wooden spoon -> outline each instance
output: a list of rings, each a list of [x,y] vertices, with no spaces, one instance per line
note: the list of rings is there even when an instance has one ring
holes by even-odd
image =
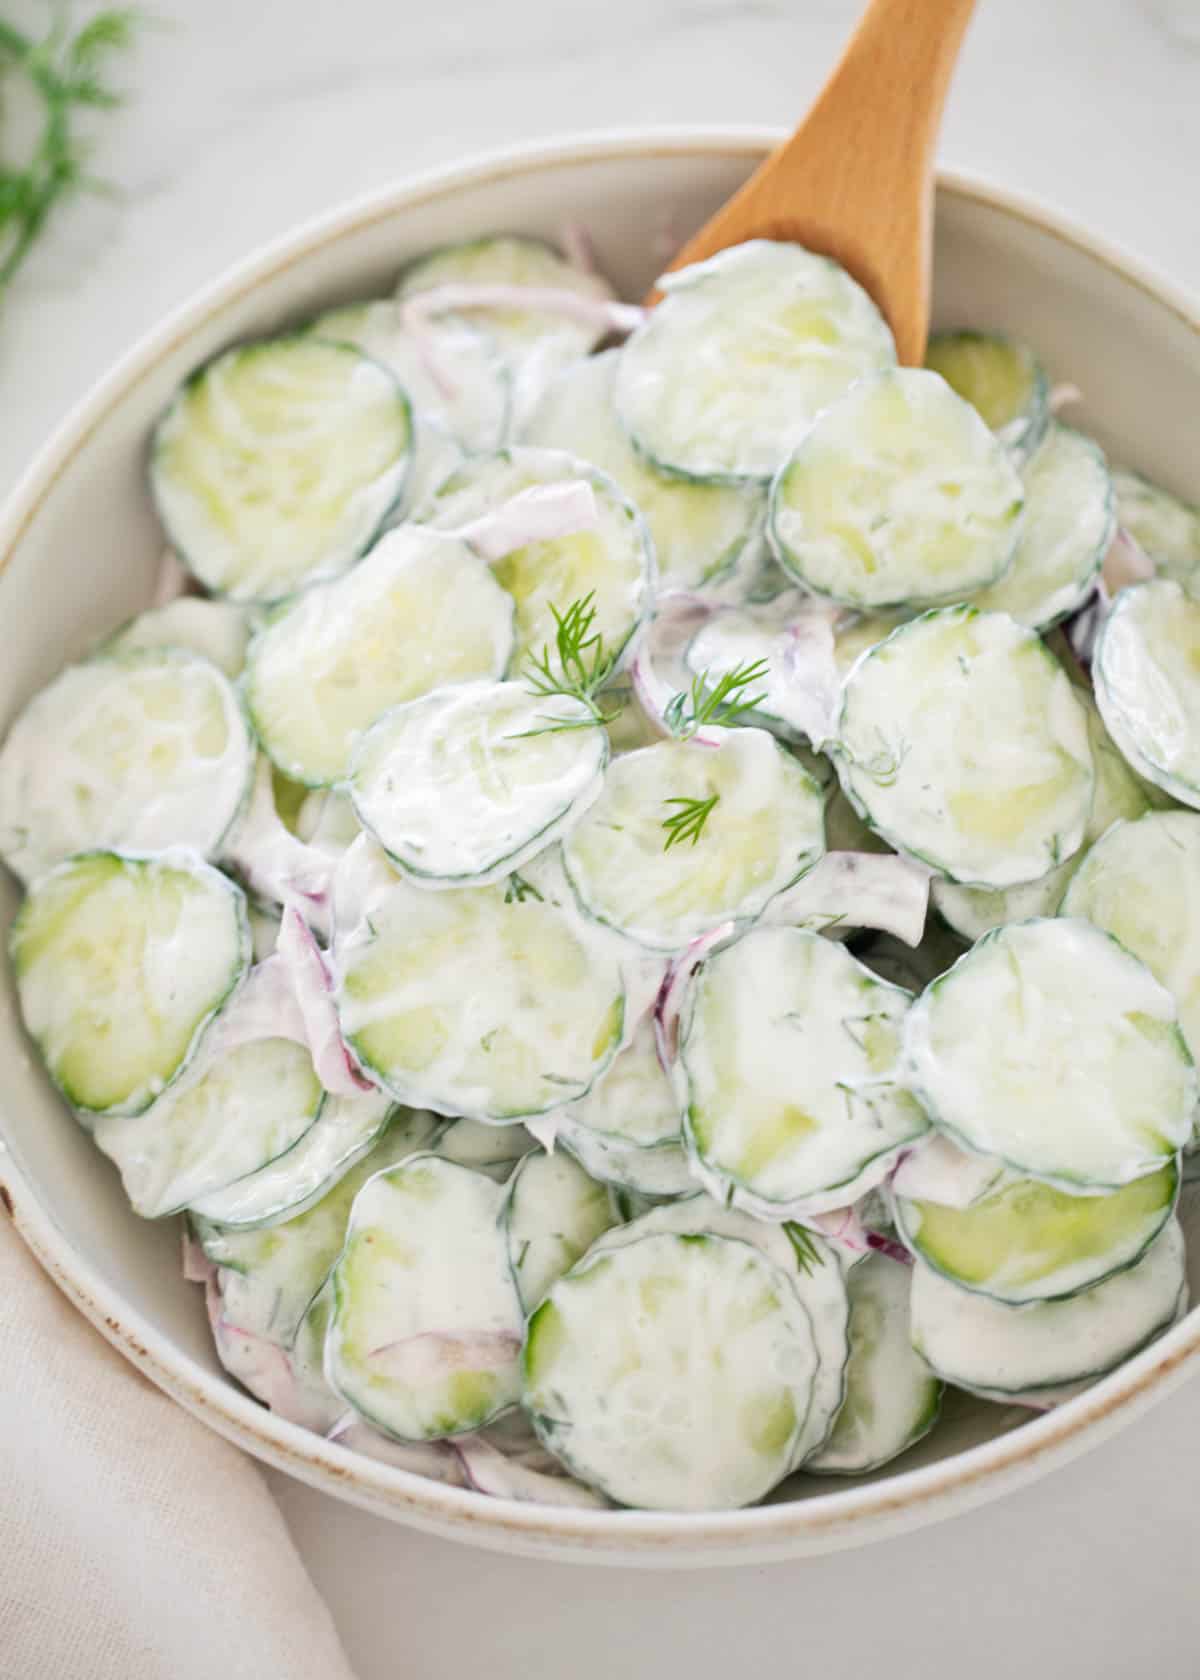
[[[709,257],[727,247],[754,237],[793,241],[835,258],[864,286],[890,322],[902,364],[921,365],[925,353],[929,317],[935,144],[950,78],[975,0],[872,0],[812,109],[788,141],[778,148],[672,261],[672,270]]]

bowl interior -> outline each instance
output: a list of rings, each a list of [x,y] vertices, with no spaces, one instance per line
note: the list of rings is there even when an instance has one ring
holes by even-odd
[[[388,291],[403,261],[441,242],[502,229],[555,236],[569,219],[587,226],[604,267],[627,297],[639,297],[669,254],[744,178],[765,147],[759,137],[608,141],[489,165],[367,205],[268,253],[186,311],[124,365],[48,453],[0,527],[0,620],[8,631],[0,678],[0,731],[39,684],[146,603],[163,541],[143,483],[148,430],[179,378],[233,340],[275,330],[334,302]],[[994,195],[949,180],[939,192],[934,275],[938,323],[1007,329],[1039,347],[1055,379],[1077,384],[1083,400],[1068,413],[1122,461],[1147,470],[1179,492],[1200,496],[1191,421],[1200,384],[1200,332],[1179,307],[1096,251]],[[113,1171],[66,1112],[30,1055],[19,1024],[7,965],[0,976],[0,1128],[24,1181],[60,1237],[59,1259],[68,1270],[74,1255],[127,1305],[131,1322],[159,1333],[193,1371],[218,1372],[199,1291],[180,1276],[178,1222],[145,1223],[130,1212]],[[1011,1430],[1030,1415],[955,1396],[935,1435],[881,1476],[895,1478]],[[796,1477],[781,1497],[803,1500],[846,1484]],[[0,881],[0,918],[7,927],[17,901],[11,881]]]

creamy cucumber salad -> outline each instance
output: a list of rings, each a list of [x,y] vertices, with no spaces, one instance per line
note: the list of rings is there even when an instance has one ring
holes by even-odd
[[[179,388],[149,442],[149,488],[168,543],[156,600],[31,698],[0,749],[0,853],[25,890],[9,939],[21,1017],[49,1076],[145,1218],[183,1217],[185,1274],[203,1287],[219,1360],[266,1406],[347,1449],[505,1500],[666,1510],[728,1509],[891,1463],[934,1428],[947,1386],[1008,1406],[1051,1407],[1111,1370],[1174,1323],[1188,1304],[1178,1200],[1194,1154],[1200,1038],[1200,511],[1106,457],[1056,413],[1066,400],[1029,346],[974,329],[935,336],[924,369],[899,367],[888,324],[846,271],[798,246],[757,240],[666,278],[653,312],[619,302],[575,234],[563,249],[505,234],[435,251],[406,267],[395,291],[218,353]]]

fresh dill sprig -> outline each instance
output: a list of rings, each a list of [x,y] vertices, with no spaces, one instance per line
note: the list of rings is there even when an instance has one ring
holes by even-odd
[[[528,896],[540,903],[544,901],[543,896],[537,888],[514,870],[508,877],[506,885],[504,903],[523,903]]]
[[[574,601],[562,612],[552,604],[550,610],[556,625],[554,648],[544,644],[540,659],[529,659],[524,679],[535,693],[545,695],[566,694],[590,704],[612,674],[616,664],[616,656],[605,649],[602,634],[593,628],[596,616],[593,590]]]
[[[610,679],[616,667],[619,654],[606,650],[602,633],[594,629],[596,614],[593,590],[561,610],[550,604],[556,628],[554,646],[544,645],[540,658],[528,658],[523,675],[526,685],[536,694],[547,698],[561,695],[581,701],[592,713],[591,719],[558,720],[549,718],[545,725],[510,738],[519,739],[612,723],[624,708],[628,699],[618,696],[607,710],[601,709],[596,697]]]
[[[709,672],[705,670],[693,679],[690,693],[676,693],[665,709],[665,720],[673,734],[686,739],[707,723],[725,727],[743,713],[760,705],[767,698],[765,693],[747,694],[748,687],[765,679],[768,672],[767,661],[760,659],[752,663],[738,664],[710,685]]]
[[[805,1275],[810,1275],[814,1267],[825,1264],[823,1257],[815,1247],[810,1233],[803,1227],[793,1222],[786,1222],[784,1228],[792,1246],[797,1264]]]
[[[88,146],[77,130],[77,117],[88,109],[109,109],[121,103],[121,96],[107,81],[112,59],[132,47],[143,16],[134,8],[118,7],[99,12],[73,33],[67,23],[67,6],[55,6],[49,30],[36,41],[0,17],[0,76],[22,76],[34,91],[42,107],[41,130],[31,154],[20,163],[0,162],[0,294],[14,277],[58,204],[74,190],[104,191],[105,185],[87,173]]]
[[[720,794],[713,794],[707,799],[676,797],[666,799],[663,805],[680,807],[677,811],[663,820],[662,825],[668,836],[663,849],[668,852],[672,846],[690,841],[694,846],[700,837],[709,816],[720,798]]]

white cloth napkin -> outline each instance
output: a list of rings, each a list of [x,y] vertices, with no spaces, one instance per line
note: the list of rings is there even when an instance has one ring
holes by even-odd
[[[354,1680],[328,1612],[312,1585],[257,1466],[162,1394],[102,1340],[51,1283],[0,1212],[0,1673],[26,1680]]]

